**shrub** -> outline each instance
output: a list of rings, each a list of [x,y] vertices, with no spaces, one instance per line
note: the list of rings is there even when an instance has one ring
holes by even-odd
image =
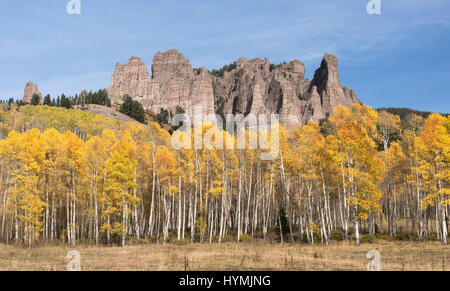
[[[281,66],[286,64],[286,62],[282,62],[284,63],[274,64],[270,64],[270,68],[269,66],[270,72],[271,72],[276,69],[280,67],[281,67]]]
[[[223,243],[228,243],[235,242],[235,238],[230,234],[228,234],[224,236],[221,241]]]
[[[186,245],[191,243],[191,239],[189,238],[184,238],[186,239],[176,240],[172,243],[175,245]]]
[[[169,111],[167,109],[161,108],[160,111],[156,117],[156,120],[159,124],[162,127],[167,124],[169,123]]]
[[[372,244],[376,242],[376,237],[375,235],[367,234],[362,234],[360,237],[360,242],[363,243],[368,243]]]
[[[233,63],[229,65],[226,65],[220,69],[218,70],[214,70],[212,71],[212,75],[216,77],[223,77],[225,72],[230,72],[235,69],[237,68],[236,63],[236,62]]]
[[[385,240],[389,240],[390,236],[388,234],[384,233],[376,233],[375,236],[378,239]]]
[[[409,235],[409,239],[412,241],[420,241],[421,239],[416,233],[412,233]]]
[[[223,124],[226,130],[226,122],[224,109],[227,101],[226,99],[220,96],[221,97],[218,97],[215,103],[215,109],[216,115],[220,116],[222,118]]]
[[[271,242],[280,242],[279,235],[275,232],[269,232],[267,233],[266,234],[266,241]]]
[[[401,241],[409,241],[410,239],[407,233],[400,233],[396,235],[395,239]]]
[[[339,229],[340,230],[332,230],[330,235],[330,239],[336,241],[342,241],[344,236],[343,231]]]
[[[305,94],[299,93],[297,96],[300,101],[306,101],[308,100],[308,96]]]
[[[142,238],[136,239],[133,237],[129,237],[127,240],[126,244],[129,245],[141,245],[150,244],[150,239],[146,238]]]
[[[253,241],[253,237],[251,235],[247,234],[242,234],[240,238],[240,242],[247,243],[249,243]]]

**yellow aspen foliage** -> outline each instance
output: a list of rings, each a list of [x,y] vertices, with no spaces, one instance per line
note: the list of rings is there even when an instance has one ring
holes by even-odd
[[[110,236],[116,236],[116,240],[120,240],[122,246],[125,242],[127,231],[127,218],[131,211],[131,206],[138,204],[141,200],[133,195],[133,191],[137,186],[135,179],[135,170],[136,166],[134,141],[130,134],[124,134],[121,140],[117,141],[113,148],[109,158],[106,162],[106,170],[105,193],[104,201],[107,207],[103,214],[107,219],[106,223],[102,227],[102,232],[107,232],[108,240],[111,240]]]
[[[432,114],[426,121],[420,135],[416,139],[416,143],[418,150],[418,154],[417,158],[419,171],[424,180],[424,190],[430,194],[424,199],[423,204],[425,206],[435,205],[436,202],[444,206],[450,203],[450,142],[450,136],[449,123],[448,119],[438,114]]]
[[[358,245],[360,231],[372,234],[382,232],[394,236],[402,232],[423,238],[434,236],[446,243],[450,198],[450,118],[434,113],[425,120],[415,113],[403,118],[385,111],[377,111],[365,105],[338,106],[326,120],[285,128],[279,124],[261,128],[245,128],[230,132],[215,127],[214,122],[204,122],[177,134],[153,121],[146,125],[121,122],[86,112],[46,106],[12,106],[0,109],[0,240],[7,243],[14,242],[29,245],[62,241],[68,244],[86,243],[123,245],[134,242],[170,242],[188,239],[192,242],[211,243],[232,239],[238,241],[252,237],[280,241],[318,243],[328,243],[336,238],[351,239],[353,232]]]

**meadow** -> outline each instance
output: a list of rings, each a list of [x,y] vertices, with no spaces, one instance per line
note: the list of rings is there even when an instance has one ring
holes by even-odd
[[[269,244],[262,242],[210,244],[154,244],[119,247],[99,247],[78,245],[74,247],[68,246],[43,246],[30,249],[9,245],[0,245],[0,270],[17,271],[64,271],[70,260],[66,258],[68,251],[77,250],[81,255],[81,270],[86,271],[264,271],[303,271],[366,270],[368,262],[366,255],[368,251],[377,250],[381,253],[381,269],[397,271],[437,271],[450,270],[450,249],[439,242],[426,241],[418,242],[396,242],[380,240],[375,243],[365,243],[356,248],[351,241],[329,243],[328,245],[286,244]]]

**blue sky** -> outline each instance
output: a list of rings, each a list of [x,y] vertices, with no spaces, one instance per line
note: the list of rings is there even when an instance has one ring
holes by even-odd
[[[155,52],[176,48],[192,61],[193,67],[219,68],[240,58],[267,57],[274,63],[296,59],[302,60],[306,64],[307,77],[311,79],[325,52],[337,54],[340,62],[339,70],[342,84],[354,89],[363,102],[374,107],[395,106],[450,113],[450,0],[381,0],[382,15],[369,15],[366,10],[367,0],[269,0],[167,0],[161,1],[125,0],[81,0],[81,15],[69,15],[66,11],[67,0],[25,1],[0,1],[0,98],[21,98],[26,81],[34,81],[43,93],[55,97],[62,93],[72,95],[84,89],[93,90],[108,87],[116,62],[125,63],[130,56],[140,56],[150,68]]]

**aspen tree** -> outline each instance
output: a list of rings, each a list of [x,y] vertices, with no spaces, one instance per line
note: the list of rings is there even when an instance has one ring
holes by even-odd
[[[202,142],[192,149],[172,147],[170,132],[151,121],[147,126],[115,121],[85,112],[40,106],[14,108],[0,111],[0,239],[5,242],[16,241],[30,246],[43,240],[61,240],[73,245],[79,240],[124,245],[130,238],[169,241],[174,231],[179,241],[189,235],[192,242],[222,242],[225,237],[231,235],[239,241],[246,235],[267,237],[272,232],[281,228],[284,241],[299,238],[310,243],[327,242],[341,229],[344,240],[353,229],[358,243],[360,231],[383,232],[383,218],[387,217],[391,234],[401,232],[400,220],[406,221],[406,232],[423,236],[437,235],[445,244],[448,222],[448,154],[449,118],[434,114],[424,123],[422,118],[412,114],[402,121],[401,128],[397,117],[360,104],[347,108],[338,106],[326,121],[285,129],[276,124],[269,131],[248,129],[242,132],[245,137],[244,148],[237,149],[238,135],[219,130],[211,123],[204,123],[181,134],[192,146],[201,134]],[[273,160],[260,158],[269,150]],[[227,142],[228,149],[216,148],[223,141]],[[252,143],[259,139],[259,149]],[[281,134],[277,145],[276,132]]]
[[[43,223],[42,218],[45,203],[39,197],[41,185],[40,185],[43,168],[43,161],[45,157],[45,145],[40,132],[36,129],[24,133],[21,137],[21,150],[18,154],[18,159],[21,164],[21,169],[15,178],[15,182],[18,198],[17,202],[20,210],[19,215],[19,219],[23,229],[23,238],[30,248],[32,243],[38,239],[42,230]]]
[[[391,235],[396,235],[396,227],[394,224],[393,217],[395,214],[393,209],[393,199],[395,199],[393,196],[393,191],[390,179],[390,167],[388,161],[388,148],[393,137],[400,135],[400,120],[399,116],[391,114],[385,111],[381,111],[378,115],[377,125],[381,138],[383,145],[384,152],[385,174],[385,191],[387,195],[389,231]]]
[[[126,133],[114,146],[110,156],[106,163],[106,168],[107,172],[105,184],[105,198],[107,206],[102,215],[107,216],[107,221],[103,224],[102,231],[110,232],[122,246],[126,244],[126,239],[129,226],[128,221],[128,216],[132,213],[129,207],[140,203],[139,199],[134,196],[132,192],[137,186],[135,182],[135,170],[134,150],[133,145],[134,141],[130,135]]]
[[[44,162],[45,172],[45,215],[44,219],[45,223],[44,230],[44,237],[47,239],[51,238],[52,242],[56,236],[57,219],[56,215],[57,207],[58,193],[58,174],[59,176],[58,162],[61,155],[62,147],[62,135],[55,129],[52,128],[47,130],[43,134],[43,138],[46,144],[46,150],[45,152],[46,158]]]
[[[442,244],[447,245],[448,228],[447,221],[448,214],[447,207],[450,203],[450,192],[449,188],[450,176],[450,172],[449,168],[450,162],[450,131],[449,120],[439,114],[432,114],[427,119],[420,135],[416,138],[416,142],[419,154],[418,156],[419,172],[423,178],[424,183],[423,185],[424,189],[428,194],[422,201],[423,207],[427,207],[432,206],[436,207],[436,225],[437,227],[440,218]]]

